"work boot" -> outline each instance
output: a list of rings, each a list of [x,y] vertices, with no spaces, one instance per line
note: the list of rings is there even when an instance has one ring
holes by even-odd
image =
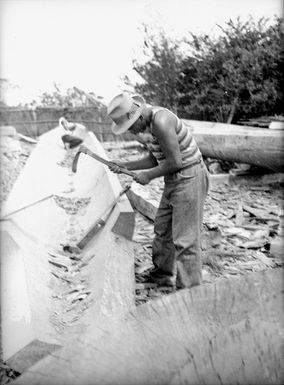
[[[162,276],[155,274],[154,269],[151,271],[150,271],[149,275],[147,278],[147,282],[156,283],[157,283],[158,287],[162,287],[160,286],[167,287],[174,287],[175,285],[175,281],[173,277],[167,276]]]

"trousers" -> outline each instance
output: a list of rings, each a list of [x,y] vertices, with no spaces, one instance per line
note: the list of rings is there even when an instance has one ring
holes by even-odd
[[[154,238],[152,246],[152,259],[154,268],[150,274],[158,281],[170,282],[178,288],[188,288],[200,284],[202,280],[201,237],[203,218],[204,202],[209,189],[209,173],[202,159],[201,162],[164,177],[165,186],[154,223]]]

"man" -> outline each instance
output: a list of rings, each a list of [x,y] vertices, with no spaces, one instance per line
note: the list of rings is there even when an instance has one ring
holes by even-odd
[[[144,142],[149,151],[147,156],[136,161],[120,162],[120,165],[126,167],[130,170],[139,170],[134,178],[138,183],[145,185],[155,178],[164,177],[165,186],[157,214],[155,219],[154,230],[155,235],[152,248],[152,258],[154,267],[150,274],[151,281],[156,283],[160,286],[174,286],[178,289],[192,287],[201,283],[202,275],[201,248],[201,231],[203,219],[203,210],[205,198],[208,191],[208,172],[203,162],[201,154],[189,130],[181,120],[168,109],[147,105],[141,96],[131,96],[124,93],[113,98],[108,107],[108,115],[113,120],[112,131],[118,135],[128,131],[137,136],[139,141]],[[116,173],[120,172],[119,167],[113,166],[111,170]]]

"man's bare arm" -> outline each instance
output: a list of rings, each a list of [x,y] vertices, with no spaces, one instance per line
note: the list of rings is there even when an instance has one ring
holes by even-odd
[[[176,120],[175,116],[170,113],[166,111],[162,111],[159,115],[157,114],[153,127],[153,132],[157,138],[159,142],[161,148],[165,156],[165,160],[158,165],[147,171],[148,176],[151,180],[158,177],[164,176],[171,173],[178,171],[182,168],[182,158],[179,147],[178,139],[175,128],[176,124]]]
[[[125,167],[129,170],[144,170],[155,167],[157,165],[157,161],[156,159],[150,151],[148,155],[138,160],[125,162],[117,161],[115,161],[116,165],[113,165],[109,166],[110,170],[115,173],[120,173],[120,166]]]
[[[138,170],[149,169],[154,167],[158,165],[157,161],[151,152],[148,152],[150,153],[146,156],[140,159],[133,161],[124,162],[120,162],[123,166],[130,170]]]

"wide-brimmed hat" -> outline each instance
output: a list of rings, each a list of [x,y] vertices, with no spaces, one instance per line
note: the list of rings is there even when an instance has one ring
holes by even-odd
[[[112,129],[113,133],[117,135],[121,134],[127,131],[135,122],[139,117],[146,104],[144,99],[142,96],[136,95],[131,96],[130,94],[122,93],[113,98],[109,104],[107,110],[109,117],[113,120]]]

